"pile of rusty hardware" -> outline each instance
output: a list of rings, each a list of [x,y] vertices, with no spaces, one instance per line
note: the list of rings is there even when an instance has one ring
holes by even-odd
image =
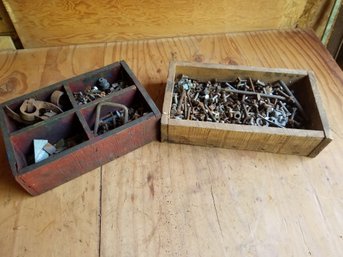
[[[232,81],[219,82],[214,80],[213,81],[201,82],[183,75],[175,82],[171,110],[170,114],[171,118],[187,120],[248,125],[277,127],[282,128],[304,128],[306,117],[304,110],[294,94],[284,81],[280,80],[270,83],[268,83],[250,78],[242,79],[239,77]]]
[[[73,93],[73,95],[78,105],[81,105],[89,103],[99,98],[101,98],[113,92],[117,92],[129,86],[128,85],[122,81],[116,82],[111,84],[104,78],[99,78],[95,84],[91,87],[89,87],[82,91],[78,91]]]

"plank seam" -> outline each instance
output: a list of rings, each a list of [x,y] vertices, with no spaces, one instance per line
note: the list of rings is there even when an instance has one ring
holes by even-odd
[[[99,239],[98,252],[98,256],[101,257],[101,245],[102,227],[102,180],[103,170],[103,166],[101,166],[100,169],[100,174],[99,196],[99,229]]]

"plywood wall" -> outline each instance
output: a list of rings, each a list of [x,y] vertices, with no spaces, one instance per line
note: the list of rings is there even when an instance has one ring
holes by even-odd
[[[307,2],[304,10],[303,13],[299,19],[298,24],[299,27],[309,27],[313,29],[316,33],[318,37],[322,36],[324,32],[333,7],[335,3],[336,0],[307,0]]]
[[[308,0],[205,0],[201,1],[189,0],[162,0],[158,1],[154,0],[56,0],[2,0],[11,18],[19,36],[25,48],[71,44],[88,43],[145,38],[167,37],[193,34],[197,34],[274,29],[295,27],[303,14]]]

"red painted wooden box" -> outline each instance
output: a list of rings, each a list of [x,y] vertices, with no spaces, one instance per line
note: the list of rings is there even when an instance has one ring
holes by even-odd
[[[141,146],[159,138],[159,129],[160,113],[155,104],[124,61],[120,61],[94,71],[89,72],[67,80],[59,82],[45,88],[17,98],[2,104],[0,110],[0,121],[9,163],[14,177],[18,183],[32,195],[36,195],[42,193],[98,167]],[[6,112],[7,106],[14,110],[18,110],[23,101],[29,98],[46,101],[56,89],[64,92],[63,112],[46,120],[40,121],[31,125],[24,125],[12,119]],[[93,132],[96,114],[96,106],[102,102],[111,102],[123,104],[129,107],[138,104],[144,109],[144,114],[140,117],[124,124],[101,135],[95,135]],[[111,83],[121,80],[130,86],[97,99],[89,103],[79,105],[75,99],[73,93],[95,84],[100,77],[104,77]],[[77,144],[59,153],[52,155],[43,161],[37,162],[30,161],[28,156],[32,156],[34,150],[33,139],[46,139],[53,144],[63,138],[74,136],[78,138]],[[110,107],[102,107],[101,114],[108,112]]]

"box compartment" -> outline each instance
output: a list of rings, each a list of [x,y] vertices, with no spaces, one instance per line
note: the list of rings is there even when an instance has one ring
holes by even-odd
[[[24,132],[16,134],[10,137],[10,140],[13,146],[15,155],[17,161],[16,165],[18,173],[23,173],[32,165],[38,166],[43,165],[51,160],[50,158],[57,159],[61,155],[66,153],[65,151],[69,152],[73,150],[73,147],[69,148],[59,153],[55,154],[40,162],[34,164],[33,153],[34,149],[33,142],[34,139],[43,139],[47,140],[51,144],[55,144],[62,139],[66,139],[75,138],[76,146],[88,140],[88,136],[78,118],[77,113],[73,113],[62,116],[58,119],[52,120],[48,122],[43,123],[28,130]]]
[[[102,102],[117,103],[125,105],[128,108],[132,108],[136,109],[139,108],[141,112],[142,112],[146,115],[153,112],[148,105],[144,100],[142,95],[135,86],[131,86],[124,89]],[[95,123],[96,115],[97,103],[93,103],[85,107],[81,108],[80,111],[87,123],[90,130],[93,131]],[[110,106],[105,106],[101,108],[100,117],[104,116],[110,112],[112,112],[118,108]],[[116,128],[117,131],[121,126]],[[112,131],[108,131],[108,133],[110,132]]]
[[[120,63],[117,63],[110,66],[104,67],[101,71],[91,72],[85,74],[77,77],[66,82],[66,85],[69,89],[71,93],[72,102],[75,107],[79,106],[74,97],[73,94],[77,92],[84,92],[85,90],[97,85],[98,78],[104,78],[111,84],[116,83],[123,82],[126,87],[119,91],[115,91],[108,94],[102,98],[98,98],[89,103],[83,104],[80,106],[89,105],[95,102],[101,102],[119,93],[121,94],[121,91],[131,86],[135,86],[135,82],[128,72],[124,69]]]
[[[19,113],[19,109],[23,102],[29,98],[33,98],[40,101],[50,102],[50,97],[52,93],[56,90],[61,91],[64,93],[60,98],[61,108],[64,112],[71,110],[73,106],[69,97],[67,93],[66,87],[60,84],[58,85],[54,85],[51,87],[45,88],[38,91],[15,99],[10,101],[5,104],[3,104],[2,109],[6,112],[6,106],[13,110],[14,112]],[[20,130],[30,125],[23,124],[16,121],[7,115],[4,115],[5,126],[10,133]],[[42,123],[44,121],[39,121],[33,125],[38,125],[38,123]],[[58,118],[59,114],[58,114],[52,118]]]

